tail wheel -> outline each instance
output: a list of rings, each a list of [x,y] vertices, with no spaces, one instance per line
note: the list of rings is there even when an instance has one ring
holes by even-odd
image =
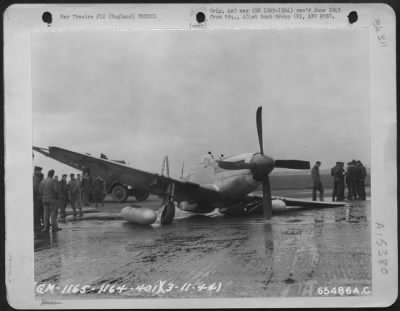
[[[164,205],[163,210],[161,216],[161,224],[169,224],[173,221],[175,213],[175,207],[173,203],[172,202],[168,202],[168,203]]]
[[[114,201],[120,203],[124,202],[127,200],[128,196],[128,191],[124,186],[120,185],[117,185],[113,187],[112,192],[112,196]]]

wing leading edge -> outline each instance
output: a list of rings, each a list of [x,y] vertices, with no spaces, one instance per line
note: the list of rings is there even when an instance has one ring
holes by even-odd
[[[346,202],[334,202],[316,201],[300,199],[289,198],[285,197],[272,197],[272,199],[279,200],[283,201],[286,205],[287,206],[298,206],[307,208],[318,207],[324,208],[327,207],[338,207],[347,205]]]

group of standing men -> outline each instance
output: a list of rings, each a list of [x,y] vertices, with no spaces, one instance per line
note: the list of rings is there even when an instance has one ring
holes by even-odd
[[[70,174],[70,179],[67,183],[67,174],[63,174],[60,182],[57,177],[54,170],[49,170],[45,179],[41,167],[36,166],[34,169],[33,182],[34,221],[34,227],[35,231],[41,230],[43,232],[48,232],[51,223],[52,231],[55,232],[61,230],[58,226],[57,219],[58,210],[60,210],[60,217],[61,221],[65,221],[66,214],[65,210],[69,202],[73,212],[73,216],[77,217],[77,208],[79,212],[79,216],[83,216],[83,211],[82,206],[88,206],[91,191],[94,191],[96,202],[103,202],[104,194],[104,181],[100,177],[96,178],[96,182],[92,185],[89,173],[86,171],[82,180],[79,173],[75,179],[75,174]]]
[[[331,175],[334,180],[332,197],[332,201],[343,201],[345,194],[344,195],[345,183],[348,189],[348,193],[347,200],[366,200],[365,181],[366,176],[367,178],[367,171],[365,167],[360,160],[353,160],[347,163],[347,168],[345,172],[344,167],[344,162],[336,162],[336,164],[331,170]]]
[[[347,200],[366,200],[365,179],[367,176],[367,171],[365,167],[360,161],[353,160],[349,163],[348,161],[346,171],[344,168],[344,162],[336,162],[335,166],[331,168],[331,175],[333,178],[333,184],[332,201],[344,201],[345,197],[345,185],[347,185],[348,193]],[[322,162],[317,161],[311,171],[313,183],[312,200],[315,202],[318,190],[321,202],[323,199],[324,188],[319,173],[319,168]]]

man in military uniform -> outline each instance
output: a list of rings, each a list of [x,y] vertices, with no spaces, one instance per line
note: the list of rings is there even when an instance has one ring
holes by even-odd
[[[82,216],[83,215],[82,210],[83,203],[82,202],[82,198],[83,194],[82,193],[82,189],[81,184],[82,186],[81,178],[81,174],[77,174],[77,176],[76,180],[79,186],[79,194],[77,202],[76,200],[76,205],[80,211],[80,216]]]
[[[41,167],[35,166],[34,170],[33,181],[33,196],[34,218],[34,230],[36,231],[41,229],[41,222],[43,218],[43,204],[39,189],[40,184],[43,178],[43,174],[41,173],[42,169]]]
[[[336,177],[337,173],[339,169],[339,161],[338,163],[337,161],[335,166],[331,168],[331,175],[333,178],[333,186],[332,197],[332,201],[335,201],[337,197],[338,187],[338,181]]]
[[[50,224],[50,217],[51,221],[52,231],[54,232],[62,230],[58,226],[56,218],[56,211],[58,206],[57,202],[59,193],[57,187],[55,180],[53,179],[54,175],[54,170],[49,170],[47,178],[40,183],[39,190],[43,200],[44,212],[44,225],[43,232],[48,232]]]
[[[358,174],[358,181],[357,181],[359,197],[360,200],[366,200],[365,181],[366,176],[367,178],[367,172],[365,166],[363,166],[362,162],[358,160],[356,163],[357,166],[359,171]]]
[[[73,174],[70,174],[70,181],[68,184],[68,189],[69,199],[73,212],[73,216],[76,217],[76,208],[77,204],[79,209],[80,207],[80,212],[82,217],[82,207],[79,206],[79,199],[81,194],[80,185],[77,179],[75,179],[75,174],[71,173]]]
[[[312,200],[315,201],[316,201],[316,192],[319,191],[320,201],[324,201],[323,194],[324,191],[322,183],[320,177],[319,168],[321,164],[320,160],[319,162],[318,160],[312,169],[311,172],[312,179],[313,181]]]
[[[360,186],[361,180],[361,169],[359,164],[356,162],[359,162],[354,160],[352,161],[354,168],[355,179],[354,181],[355,195],[355,199],[358,200],[361,198],[361,184]]]
[[[337,183],[337,194],[336,192],[337,197],[337,201],[344,201],[345,179],[344,181],[345,177],[344,162],[337,162],[338,164],[338,169],[336,172],[336,176],[335,176]]]
[[[60,183],[60,215],[62,220],[65,220],[66,214],[65,212],[68,200],[68,191],[67,178],[67,174],[63,174]]]
[[[53,177],[53,179],[55,183],[57,190],[56,209],[56,219],[58,216],[58,210],[60,209],[61,205],[60,196],[61,198],[61,189],[59,180],[57,175]]]
[[[83,177],[81,184],[82,193],[82,197],[83,205],[85,206],[89,206],[90,198],[92,190],[92,179],[90,175],[89,176],[89,171],[85,171]]]
[[[201,163],[204,164],[204,167],[208,167],[210,164],[214,162],[214,157],[211,151],[209,151],[206,155],[202,157]]]
[[[105,187],[105,183],[103,179],[99,176],[97,176],[93,183],[93,193],[95,205],[97,207],[100,202],[104,207],[104,201]]]
[[[355,167],[355,160],[352,161],[347,163],[346,178],[346,182],[348,190],[348,200],[352,200],[356,199],[357,194],[355,193],[357,192],[356,187],[356,179],[357,179]]]

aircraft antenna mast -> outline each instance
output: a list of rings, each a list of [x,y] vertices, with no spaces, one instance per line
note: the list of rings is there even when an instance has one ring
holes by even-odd
[[[169,163],[168,156],[165,156],[163,160],[161,172],[161,175],[169,177]],[[163,173],[166,172],[166,175]]]
[[[181,176],[181,179],[185,178],[184,177],[184,162],[182,162]]]

